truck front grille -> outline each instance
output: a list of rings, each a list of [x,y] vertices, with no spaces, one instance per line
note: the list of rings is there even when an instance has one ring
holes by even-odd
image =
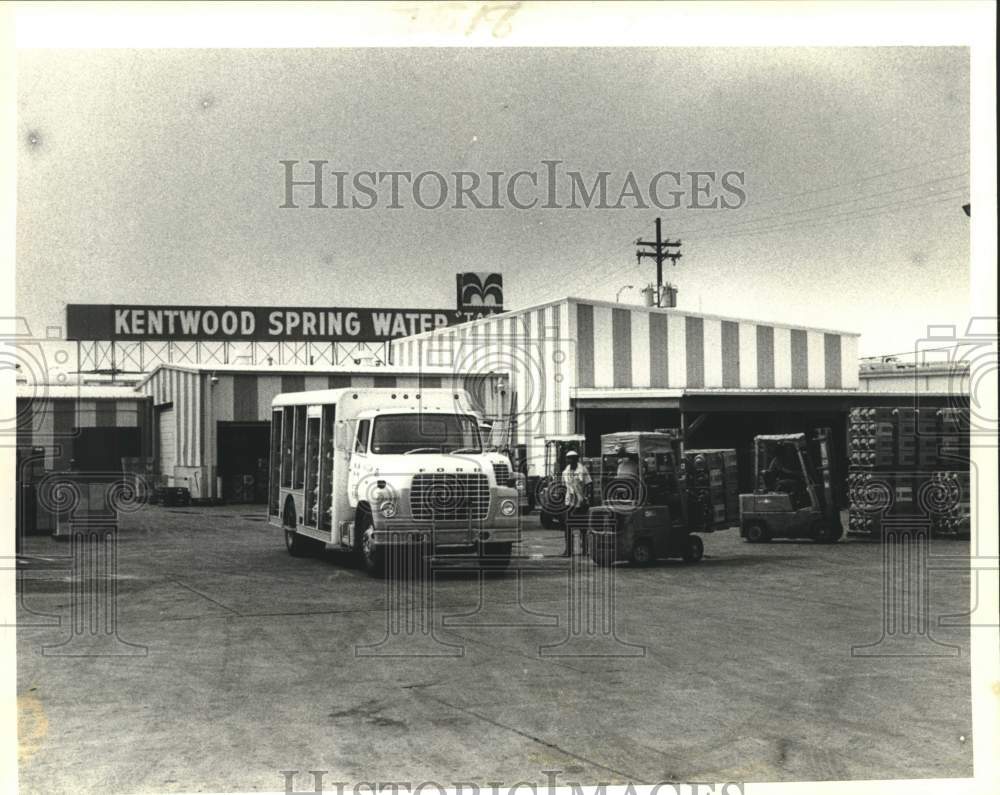
[[[493,463],[493,470],[497,484],[501,486],[505,486],[510,478],[510,472],[509,468],[506,464],[498,463]]]
[[[449,473],[421,473],[414,476],[410,494],[411,514],[414,519],[446,521],[482,520],[488,515],[490,500],[490,489],[487,476],[483,474]]]

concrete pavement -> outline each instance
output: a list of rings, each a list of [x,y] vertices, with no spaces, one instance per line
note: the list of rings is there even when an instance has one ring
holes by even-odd
[[[646,568],[597,569],[586,559],[557,559],[562,533],[539,529],[535,516],[527,519],[521,560],[510,572],[482,577],[458,563],[432,576],[387,583],[370,578],[336,553],[298,560],[285,553],[279,529],[269,527],[254,505],[216,508],[149,508],[123,517],[116,554],[117,638],[72,625],[68,544],[31,536],[23,550],[35,559],[21,579],[18,675],[22,738],[21,785],[25,792],[120,792],[284,789],[282,770],[327,770],[326,781],[487,782],[545,781],[544,770],[560,770],[560,782],[748,781],[963,776],[971,773],[970,693],[967,627],[936,625],[939,615],[963,613],[969,601],[967,571],[931,572],[930,611],[934,640],[957,648],[960,656],[854,656],[851,647],[878,642],[883,628],[881,547],[867,542],[744,544],[734,529],[705,536],[706,559],[697,566],[668,561]],[[967,556],[968,543],[934,540],[933,554]],[[610,594],[614,597],[614,628],[587,625],[607,619]],[[925,640],[915,651],[948,653]],[[314,788],[304,772],[296,788]]]

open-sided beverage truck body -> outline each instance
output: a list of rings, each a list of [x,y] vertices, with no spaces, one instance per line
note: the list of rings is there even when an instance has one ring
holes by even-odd
[[[600,505],[591,509],[589,526],[591,555],[595,563],[604,566],[623,559],[636,564],[648,563],[658,558],[679,557],[695,563],[703,557],[703,542],[696,533],[710,532],[730,525],[724,517],[714,521],[701,510],[694,510],[684,475],[680,440],[676,435],[652,432],[624,432],[604,435],[601,439],[603,481]]]
[[[403,389],[357,388],[281,394],[272,403],[268,522],[284,529],[286,545],[293,555],[305,554],[323,544],[358,553],[370,572],[381,568],[387,549],[417,546],[436,553],[478,551],[497,563],[507,561],[519,535],[518,494],[511,484],[510,464],[506,456],[485,451],[479,432],[479,422],[466,392],[443,389]]]

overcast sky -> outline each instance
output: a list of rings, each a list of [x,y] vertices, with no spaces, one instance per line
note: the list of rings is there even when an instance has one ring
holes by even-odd
[[[679,307],[697,311],[860,331],[862,355],[909,350],[928,324],[963,323],[968,315],[969,221],[961,211],[968,183],[969,67],[964,49],[480,49],[25,51],[19,53],[17,302],[33,330],[63,323],[66,302],[445,307],[454,304],[454,272],[491,269],[503,273],[507,307],[516,308],[567,295],[613,300],[621,285],[641,286],[655,275],[653,265],[636,266],[634,239],[649,236],[658,213],[668,234],[684,241],[681,264],[667,275],[680,287]],[[282,159],[323,159],[343,171],[491,171],[542,170],[542,159],[557,159],[591,179],[604,170],[616,187],[630,170],[643,183],[659,171],[745,171],[746,205],[738,210],[421,210],[411,203],[399,210],[279,209],[284,192]]]

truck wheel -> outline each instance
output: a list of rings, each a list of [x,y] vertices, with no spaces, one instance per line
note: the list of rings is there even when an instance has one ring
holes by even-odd
[[[745,541],[752,543],[762,543],[771,540],[764,523],[754,522],[747,525],[744,532]]]
[[[294,557],[306,557],[316,553],[317,549],[312,539],[300,535],[295,531],[286,528],[284,532],[286,548],[290,555]]]
[[[702,560],[704,553],[704,545],[702,540],[699,536],[691,534],[687,537],[683,551],[682,558],[689,563],[696,563]]]
[[[651,564],[655,559],[653,548],[651,542],[644,540],[638,540],[633,543],[630,560],[633,565],[641,566]]]
[[[356,530],[360,535],[359,559],[362,565],[369,575],[378,576],[383,573],[385,566],[385,549],[374,545],[374,528],[372,527],[370,515],[364,513],[358,521],[361,527]]]
[[[479,560],[481,567],[485,569],[498,570],[506,569],[510,564],[512,551],[512,543],[507,542],[503,543],[488,543],[482,545],[481,552]]]
[[[374,546],[373,529],[369,527],[365,531],[361,541],[361,555],[362,563],[367,573],[373,576],[379,576],[384,572],[385,556],[385,552],[383,548]]]
[[[305,557],[316,552],[316,545],[313,539],[298,534],[295,529],[296,523],[296,514],[294,504],[290,500],[285,509],[283,517],[284,538],[287,551],[294,557]]]

